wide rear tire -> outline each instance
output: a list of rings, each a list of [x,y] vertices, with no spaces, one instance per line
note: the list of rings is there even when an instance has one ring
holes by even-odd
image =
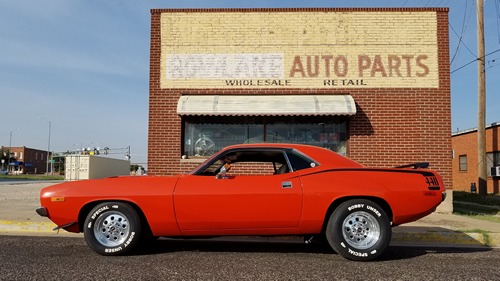
[[[84,236],[87,243],[96,253],[107,256],[114,255],[123,255],[128,253],[134,249],[140,238],[141,234],[141,220],[136,210],[128,204],[120,202],[106,202],[100,204],[93,208],[86,218],[84,228]]]
[[[369,200],[363,199],[354,199],[345,202],[338,206],[329,218],[326,231],[326,237],[331,247],[339,254],[346,259],[358,261],[367,261],[372,260],[380,256],[386,249],[391,239],[392,232],[390,222],[386,213],[379,205]]]

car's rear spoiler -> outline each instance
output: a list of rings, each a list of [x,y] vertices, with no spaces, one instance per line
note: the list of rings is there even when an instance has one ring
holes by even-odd
[[[424,169],[429,167],[429,162],[419,162],[417,163],[409,164],[395,167],[398,168],[411,168],[416,169],[421,168],[419,169]]]

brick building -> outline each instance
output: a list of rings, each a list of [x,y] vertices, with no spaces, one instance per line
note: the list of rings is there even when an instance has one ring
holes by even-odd
[[[471,185],[475,184],[477,192],[478,186],[478,137],[477,128],[458,132],[452,134],[453,162],[453,189],[458,190],[471,191]],[[491,168],[500,166],[500,122],[496,122],[486,127],[486,146],[487,170],[487,192],[499,194],[500,189],[500,177],[493,175]]]
[[[30,148],[24,146],[20,147],[3,147],[2,145],[1,150],[2,156],[5,157],[1,158],[6,160],[2,168],[5,168],[11,174],[42,174],[46,172],[47,151]]]
[[[451,188],[451,138],[448,8],[300,8],[293,9],[151,9],[150,87],[148,169],[151,175],[163,175],[189,171],[201,161],[222,147],[232,144],[248,142],[286,142],[305,143],[329,148],[367,166],[389,167],[416,162],[427,162],[442,175],[447,188]]]

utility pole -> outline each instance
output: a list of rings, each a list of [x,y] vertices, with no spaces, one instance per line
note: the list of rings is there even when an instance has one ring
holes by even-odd
[[[52,160],[52,157],[50,157],[50,147],[51,129],[51,121],[46,119],[42,117],[39,117],[37,118],[45,121],[49,123],[48,132],[48,147],[47,151],[46,168],[46,174],[48,177],[49,173],[49,162],[52,162],[49,160]],[[53,174],[52,167],[53,167],[51,163],[51,175]]]
[[[9,148],[10,150],[12,146],[12,136],[14,131],[19,130],[21,129],[19,128],[14,129],[16,130],[11,130],[10,133]]]
[[[485,60],[484,27],[483,0],[476,0],[477,16],[477,33],[478,55],[478,190],[479,194],[484,196],[487,195],[487,174],[486,151],[486,133],[485,129],[486,119],[485,117],[486,113],[486,103],[485,70]]]

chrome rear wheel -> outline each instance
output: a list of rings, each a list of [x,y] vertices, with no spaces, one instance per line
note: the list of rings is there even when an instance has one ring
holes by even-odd
[[[388,245],[392,235],[390,221],[385,210],[373,201],[366,199],[351,199],[339,205],[330,216],[327,223],[326,233],[326,237],[331,247],[340,255],[349,260],[364,261],[372,260],[378,257],[384,252]]]
[[[363,211],[359,211],[353,213],[346,217],[343,223],[343,236],[346,242],[351,246],[358,249],[367,249],[374,246],[378,241],[380,237],[380,225],[375,217],[369,213]]]

